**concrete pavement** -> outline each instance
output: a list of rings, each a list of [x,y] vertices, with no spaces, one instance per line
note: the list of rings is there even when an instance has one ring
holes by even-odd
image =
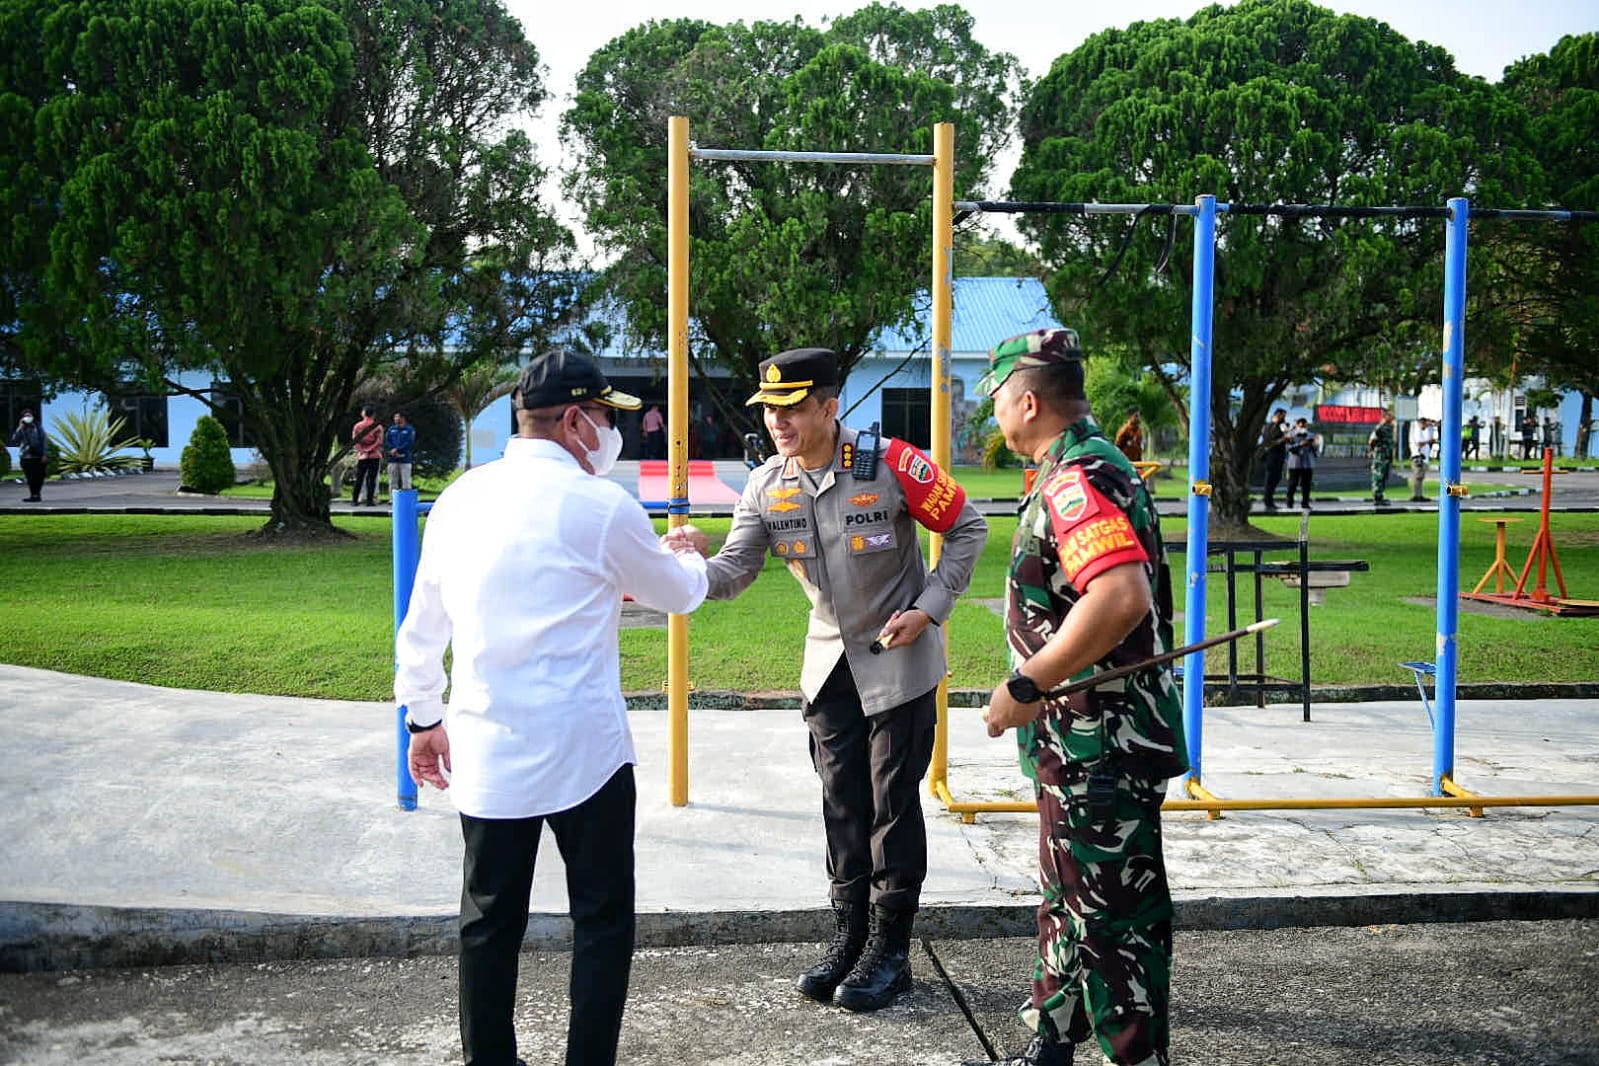
[[[11,764],[0,790],[0,970],[232,959],[410,954],[451,950],[459,888],[460,832],[448,796],[426,790],[415,813],[396,809],[393,711],[389,705],[178,691],[0,665],[0,743]],[[1481,820],[1456,810],[1338,810],[1168,814],[1165,825],[1171,877],[1187,928],[1398,922],[1439,917],[1599,916],[1599,807],[1533,807],[1493,809]],[[797,711],[692,711],[689,806],[667,803],[666,714],[642,709],[630,714],[639,753],[638,849],[640,940],[646,946],[806,940],[822,936],[825,897],[818,787]],[[1297,706],[1209,709],[1203,734],[1206,786],[1226,798],[1424,796],[1431,764],[1431,732],[1419,702],[1320,705],[1305,724]],[[1460,702],[1455,776],[1465,787],[1490,795],[1591,793],[1599,758],[1598,701]],[[935,937],[1025,933],[1036,898],[1032,877],[1037,835],[1032,815],[995,814],[966,825],[926,798],[931,853],[922,929]],[[949,782],[958,800],[1026,796],[1011,741],[989,741],[975,708],[951,710]],[[547,840],[535,886],[531,945],[560,945],[566,934],[559,856]]]

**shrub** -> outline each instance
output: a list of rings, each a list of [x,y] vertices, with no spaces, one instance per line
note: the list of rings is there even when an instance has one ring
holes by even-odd
[[[214,494],[235,484],[236,472],[232,459],[226,430],[218,420],[208,414],[199,418],[189,443],[181,453],[180,468],[183,487],[192,491]]]
[[[49,435],[49,444],[53,444],[57,453],[57,469],[62,473],[78,473],[117,470],[139,466],[140,457],[117,454],[124,449],[138,447],[134,439],[123,436],[126,421],[120,416],[112,420],[104,409],[96,408],[79,413],[70,412],[55,419],[55,432]]]

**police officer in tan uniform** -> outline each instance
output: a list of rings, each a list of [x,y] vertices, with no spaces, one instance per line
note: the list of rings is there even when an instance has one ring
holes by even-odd
[[[966,500],[963,489],[919,450],[899,440],[876,441],[838,423],[838,356],[828,349],[808,348],[783,352],[759,364],[761,388],[747,403],[761,405],[777,454],[751,473],[722,550],[708,561],[709,599],[733,599],[754,581],[769,554],[783,560],[812,603],[800,682],[813,762],[822,782],[830,893],[836,932],[823,958],[797,980],[802,994],[856,1011],[880,1009],[910,987],[909,944],[928,856],[919,785],[929,766],[936,722],[936,688],[947,671],[943,624],[966,589],[987,536],[986,522]],[[930,573],[920,550],[918,524],[945,536],[943,555]],[[689,538],[703,553],[706,538],[690,525],[667,536]]]

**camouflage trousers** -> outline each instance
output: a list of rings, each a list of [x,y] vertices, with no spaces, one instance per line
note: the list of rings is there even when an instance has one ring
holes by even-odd
[[[1073,1044],[1095,1037],[1106,1058],[1119,1066],[1167,1066],[1169,1030],[1168,1011],[1172,948],[1172,907],[1162,853],[1159,809],[1165,792],[1165,781],[1117,776],[1113,810],[1090,810],[1086,773],[1082,781],[1065,786],[1037,785],[1040,824],[1040,881],[1043,899],[1038,911],[1038,952],[1033,975],[1031,1001],[1019,1014],[1032,1031]]]
[[[1384,498],[1387,484],[1390,474],[1392,463],[1391,457],[1376,456],[1372,458],[1370,468],[1372,497],[1380,500]]]

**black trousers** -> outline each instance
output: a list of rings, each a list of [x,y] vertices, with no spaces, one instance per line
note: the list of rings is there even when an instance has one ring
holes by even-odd
[[[1296,490],[1301,491],[1302,495],[1302,507],[1307,508],[1311,506],[1311,492],[1314,473],[1314,468],[1304,468],[1288,470],[1288,486],[1286,492],[1286,505],[1291,508]]]
[[[814,701],[805,701],[803,716],[809,729],[812,760],[823,786],[823,812],[831,899],[852,902],[864,899],[894,911],[916,910],[927,867],[927,843],[919,786],[930,764],[936,724],[936,689],[877,715],[865,716],[846,658],[842,657]]]
[[[381,459],[359,459],[356,464],[352,496],[352,503],[359,503],[363,494],[362,490],[365,485],[365,497],[369,502],[375,500]]]
[[[1282,479],[1285,457],[1281,449],[1271,449],[1266,452],[1265,461],[1264,499],[1267,506],[1274,507],[1276,490]]]
[[[28,487],[30,496],[40,496],[43,483],[46,476],[48,463],[47,459],[38,457],[21,457],[20,462]]]
[[[569,982],[570,1016],[565,1063],[569,1066],[610,1066],[614,1064],[634,945],[634,835],[636,792],[632,767],[626,764],[592,797],[568,811],[525,819],[480,819],[462,815],[465,856],[460,925],[459,1012],[465,1066],[511,1066],[517,1061],[513,1014],[519,954],[527,924],[535,860],[543,823],[550,824],[564,862],[573,928],[573,951]]]

